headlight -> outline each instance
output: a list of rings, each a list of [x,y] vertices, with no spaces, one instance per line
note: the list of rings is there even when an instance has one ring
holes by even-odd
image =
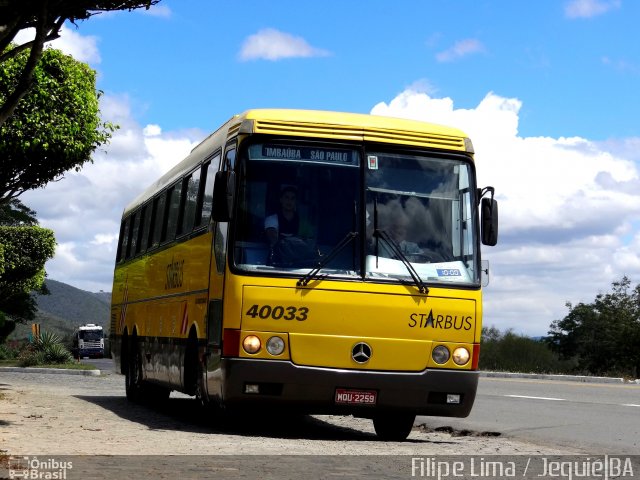
[[[261,343],[259,337],[253,335],[249,335],[243,339],[243,347],[246,352],[250,354],[254,354],[258,352],[261,348]]]
[[[449,350],[443,345],[439,345],[433,349],[432,353],[432,357],[435,363],[440,364],[445,364],[449,360],[450,354]]]
[[[267,351],[272,355],[276,356],[282,354],[285,348],[285,343],[283,339],[277,336],[272,336],[274,337],[269,338],[267,342],[266,347]]]
[[[465,348],[463,347],[459,347],[454,350],[454,351],[452,356],[453,360],[456,364],[461,366],[466,364],[469,361],[470,355],[469,351]]]

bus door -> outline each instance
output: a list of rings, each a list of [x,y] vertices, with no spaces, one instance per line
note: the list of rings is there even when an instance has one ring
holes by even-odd
[[[222,349],[223,305],[224,283],[224,275],[226,267],[228,232],[228,222],[218,222],[211,220],[212,238],[212,250],[209,287],[209,297],[207,322],[206,357],[205,382],[206,392],[202,392],[210,399],[221,397],[221,374],[220,370]],[[235,164],[236,147],[234,141],[227,144],[223,159],[220,163],[219,170],[226,172],[233,171]],[[214,170],[217,166],[212,159],[211,169]],[[212,201],[214,197],[212,190],[206,195],[211,195]]]

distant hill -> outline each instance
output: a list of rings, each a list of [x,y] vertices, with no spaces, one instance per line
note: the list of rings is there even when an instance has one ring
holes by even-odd
[[[45,295],[34,294],[38,307],[38,311],[33,322],[41,324],[41,330],[52,331],[64,337],[72,334],[78,325],[92,323],[103,326],[108,331],[110,312],[111,292],[88,292],[58,281],[47,279],[45,283],[51,294]],[[17,325],[16,330],[12,333],[11,338],[25,338],[31,330],[30,323],[26,325]]]

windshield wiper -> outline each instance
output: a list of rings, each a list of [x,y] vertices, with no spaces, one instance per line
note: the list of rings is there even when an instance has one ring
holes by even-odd
[[[416,271],[406,257],[398,243],[384,230],[374,229],[373,236],[377,239],[379,238],[385,241],[391,249],[392,253],[401,261],[408,271],[419,291],[424,294],[428,294],[429,290]],[[376,247],[376,258],[378,252]]]
[[[332,260],[352,241],[358,236],[358,232],[353,231],[348,233],[326,256],[322,257],[314,268],[297,281],[296,286],[306,286],[312,279],[316,277],[319,272],[323,268]]]
[[[379,247],[379,239],[384,240],[391,248],[393,254],[401,261],[408,271],[420,293],[428,294],[429,290],[402,251],[400,246],[386,231],[378,229],[378,202],[377,191],[374,191],[374,229],[373,236],[375,240],[376,269],[378,267]]]

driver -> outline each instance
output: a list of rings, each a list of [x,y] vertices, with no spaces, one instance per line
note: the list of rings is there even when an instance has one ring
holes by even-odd
[[[297,188],[291,185],[283,185],[280,190],[279,205],[278,212],[265,218],[264,225],[266,235],[270,245],[273,247],[280,238],[298,236],[300,225],[300,220],[297,211]]]

